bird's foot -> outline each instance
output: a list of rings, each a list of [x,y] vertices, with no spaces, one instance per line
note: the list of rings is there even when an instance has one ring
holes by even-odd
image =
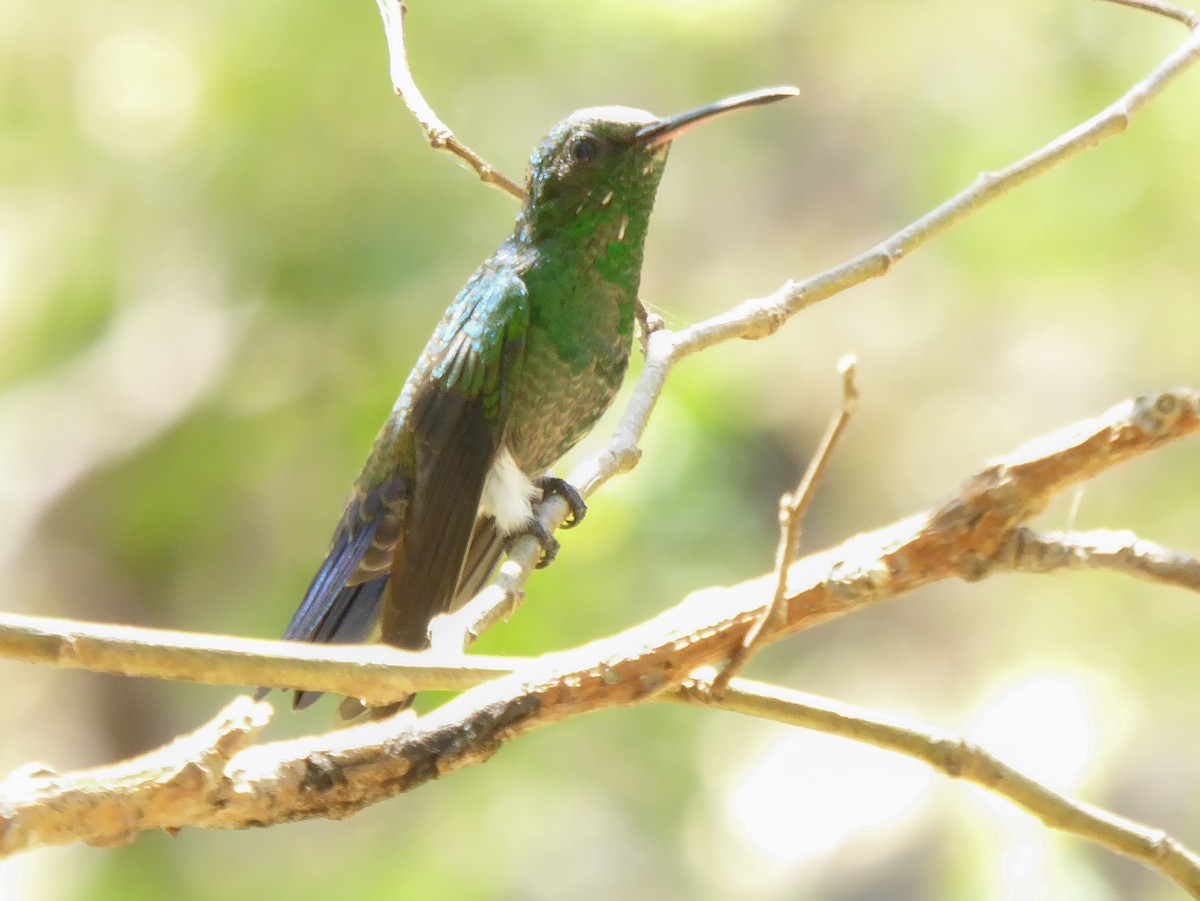
[[[587,506],[578,490],[569,483],[563,479],[548,475],[544,475],[533,481],[534,486],[541,490],[543,495],[543,500],[552,495],[557,495],[570,506],[571,516],[563,523],[562,528],[571,528],[579,524],[587,513]]]
[[[586,514],[587,510],[586,504],[577,489],[563,479],[548,475],[544,475],[533,480],[533,485],[542,492],[543,501],[554,494],[563,499],[570,509],[570,517],[563,523],[562,528],[570,528],[578,524]],[[532,516],[523,526],[507,535],[504,540],[506,549],[510,554],[514,543],[521,538],[529,536],[537,540],[542,550],[542,554],[536,566],[538,569],[547,567],[555,558],[560,548],[560,544],[536,516]]]
[[[532,516],[525,525],[505,536],[504,541],[506,551],[511,554],[513,547],[518,540],[527,536],[533,537],[540,545],[543,553],[535,567],[541,569],[549,565],[555,558],[560,548],[560,544],[550,533],[540,520]]]

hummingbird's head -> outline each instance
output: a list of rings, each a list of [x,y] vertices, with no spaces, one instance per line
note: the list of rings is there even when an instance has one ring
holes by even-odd
[[[581,109],[557,124],[535,149],[529,163],[525,216],[535,235],[553,230],[585,228],[598,217],[620,216],[638,212],[647,218],[665,165],[669,142],[654,144],[637,139],[638,132],[660,120],[646,111],[617,106]]]
[[[616,106],[581,109],[557,124],[535,149],[529,164],[526,204],[521,217],[534,238],[556,233],[577,233],[589,239],[600,223],[610,223],[623,240],[631,228],[635,235],[644,232],[672,139],[687,130],[722,113],[778,100],[798,93],[794,88],[774,88],[739,95],[676,116],[661,118],[642,110]]]

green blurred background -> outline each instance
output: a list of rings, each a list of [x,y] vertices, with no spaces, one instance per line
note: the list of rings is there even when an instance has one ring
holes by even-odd
[[[0,603],[9,611],[267,637],[280,633],[313,572],[370,442],[442,308],[509,229],[515,205],[430,149],[388,85],[384,43],[373,3],[5,1],[0,7]],[[837,400],[836,358],[857,353],[863,404],[806,524],[811,549],[928,507],[990,456],[1139,393],[1197,380],[1200,265],[1200,71],[1148,109],[1128,134],[997,203],[881,279],[803,314],[768,342],[722,346],[678,368],[645,439],[642,466],[602,489],[554,567],[532,578],[527,606],[480,646],[492,653],[537,654],[614,632],[668,607],[691,589],[757,575],[771,565],[777,496],[794,482]],[[694,132],[675,146],[651,231],[642,291],[671,326],[688,323],[857,254],[967,184],[980,170],[999,168],[1100,109],[1184,37],[1182,28],[1144,14],[1079,0],[1050,4],[629,0],[588,3],[411,0],[412,67],[429,100],[464,140],[512,176],[551,123],[580,106],[622,102],[667,114],[762,84],[798,83],[802,97]],[[1009,807],[880,752],[727,714],[657,706],[595,714],[516,741],[489,763],[337,823],[315,822],[242,833],[148,834],[124,849],[46,849],[0,865],[0,897],[41,901],[141,898],[768,899],[1097,899],[1178,897],[1162,879],[1077,840],[1055,837]],[[967,732],[1047,783],[1200,844],[1200,663],[1196,598],[1112,576],[1075,575],[945,584],[779,644],[756,659],[751,673]],[[208,718],[230,692],[0,663],[0,770],[38,759],[65,769],[143,752]],[[1046,528],[1091,527],[1123,528],[1195,552],[1199,463],[1194,442],[1119,469],[1044,514]],[[324,729],[329,705],[272,724],[273,737]]]

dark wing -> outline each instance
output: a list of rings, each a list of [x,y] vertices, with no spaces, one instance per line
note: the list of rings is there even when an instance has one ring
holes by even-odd
[[[288,640],[326,643],[355,640],[345,636],[358,629],[356,624],[363,616],[353,610],[358,594],[350,590],[358,588],[365,580],[361,565],[380,531],[391,532],[394,540],[395,527],[381,529],[389,515],[394,519],[401,511],[379,502],[380,492],[352,497],[335,533],[329,553],[314,577],[284,636]]]
[[[425,377],[415,393],[409,420],[415,436],[416,462],[403,529],[392,560],[390,589],[384,600],[381,619],[383,641],[402,647],[416,649],[427,647],[429,621],[452,606],[474,530],[484,483],[503,441],[509,406],[507,386],[521,364],[529,313],[524,283],[512,272],[484,267],[462,292],[441,323],[427,352],[430,359]]]
[[[495,520],[489,516],[477,520],[455,594],[449,609],[453,611],[460,608],[476,596],[487,584],[494,573],[505,548],[504,543],[496,528]]]
[[[497,448],[480,400],[454,391],[431,387],[416,398],[412,419],[417,432],[416,463],[413,494],[399,543],[393,555],[391,588],[381,619],[383,641],[399,647],[419,650],[426,646],[428,626],[433,617],[447,606],[458,579],[476,517],[483,486]]]
[[[308,640],[317,642],[362,643],[367,641],[379,619],[381,598],[386,590],[389,577],[385,575],[370,581],[344,587],[337,595],[319,622],[315,636]],[[311,691],[296,691],[293,702],[293,709],[303,709],[320,697],[321,692]],[[287,638],[298,637],[288,634]]]
[[[404,478],[397,473],[371,491],[353,493],[335,532],[328,553],[313,579],[284,636],[285,640],[331,643],[353,643],[365,641],[379,617],[380,603],[388,578],[386,565],[381,566],[379,560],[389,560],[406,504]],[[293,705],[298,708],[311,704],[320,693],[298,692]],[[260,688],[255,697],[261,700],[269,690]]]
[[[494,572],[504,551],[504,544],[491,517],[483,517],[476,521],[458,584],[449,607],[450,611],[457,610],[473,598],[484,588]],[[386,718],[411,703],[411,697],[382,708],[369,708],[356,698],[344,698],[338,709],[338,718],[345,722],[353,721],[368,713],[375,719]],[[384,577],[345,590],[347,592],[373,591],[373,617],[364,624],[361,639],[338,631],[339,641],[366,641],[378,615],[379,600],[387,588],[388,578]],[[296,709],[306,707],[321,694],[316,692],[297,692],[294,705]],[[366,610],[365,605],[350,603],[350,611]]]

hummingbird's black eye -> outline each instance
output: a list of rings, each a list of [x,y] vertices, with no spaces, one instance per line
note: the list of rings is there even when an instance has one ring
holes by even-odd
[[[575,139],[572,143],[570,149],[571,155],[575,162],[584,163],[588,163],[594,161],[599,154],[599,147],[597,143],[594,139],[585,136]]]

